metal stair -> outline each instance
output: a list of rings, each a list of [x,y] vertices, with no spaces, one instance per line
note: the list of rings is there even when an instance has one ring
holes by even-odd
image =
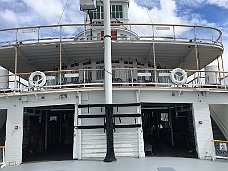
[[[213,131],[213,136],[215,140],[226,140],[225,136],[224,135],[221,131],[216,123],[212,117],[211,118],[212,129]]]

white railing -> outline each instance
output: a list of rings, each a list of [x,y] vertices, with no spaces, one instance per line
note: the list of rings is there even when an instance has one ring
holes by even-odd
[[[129,24],[117,23],[112,25],[112,30],[122,30],[126,31],[127,35],[120,35],[111,38],[114,40],[121,40],[128,41],[126,40],[134,41],[132,40],[141,41],[153,41],[151,40],[162,41],[191,42],[205,43],[216,44],[222,46],[222,32],[218,29],[211,27],[201,26],[183,25],[161,24]],[[90,41],[99,41],[103,40],[103,36],[96,36],[102,34],[95,34],[89,37],[91,32],[95,32],[98,30],[102,30],[103,24],[66,24],[64,25],[38,26],[31,27],[15,28],[6,29],[0,30],[0,47],[24,44],[26,45],[43,44],[63,42]]]
[[[176,85],[173,81],[170,76],[172,69],[163,69],[141,68],[114,68],[112,72],[113,79],[112,82],[113,86],[128,86],[126,87],[142,86],[171,87],[194,88],[215,88],[226,89],[226,84],[222,83],[220,76],[228,75],[228,73],[224,72],[216,71],[206,71],[186,70],[187,76],[187,81],[183,84]],[[70,88],[95,87],[103,87],[104,83],[104,69],[79,69],[77,70],[51,71],[44,72],[46,78],[46,82],[42,89]],[[32,73],[23,73],[15,75],[0,75],[0,78],[8,76],[11,77],[11,83],[9,87],[1,87],[1,93],[6,93],[9,91],[30,91],[34,89],[29,82],[29,78]],[[215,76],[212,82],[208,81],[205,75],[209,72],[213,72]],[[12,80],[12,78],[16,78],[16,80]]]

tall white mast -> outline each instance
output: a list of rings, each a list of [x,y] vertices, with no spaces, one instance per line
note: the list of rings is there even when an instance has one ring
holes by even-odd
[[[105,72],[105,100],[106,104],[112,104],[112,71],[111,54],[111,33],[110,16],[110,0],[105,0],[103,1],[104,7],[104,54]]]

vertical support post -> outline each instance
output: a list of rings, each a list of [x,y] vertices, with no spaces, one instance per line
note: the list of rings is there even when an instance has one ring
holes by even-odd
[[[171,111],[170,107],[168,107],[169,119],[170,124],[171,138],[172,145],[174,146],[174,140],[173,129],[172,118]]]
[[[112,106],[107,104],[105,107],[106,119],[106,130],[107,146],[107,151],[106,156],[104,160],[104,162],[111,162],[116,161],[114,150],[114,146],[113,131],[113,108]]]
[[[156,58],[155,49],[155,45],[153,42],[153,50],[154,64],[154,71],[155,83],[157,83],[157,71]],[[154,85],[157,86],[157,84]]]
[[[39,41],[40,37],[40,26],[38,29],[38,45],[39,43],[40,39]]]
[[[175,26],[173,26],[173,35],[174,41],[176,41],[175,28]]]
[[[60,26],[60,45],[59,46],[60,50],[59,48],[60,52],[60,67],[59,72],[60,70],[59,77],[59,82],[61,86],[62,82],[62,26]]]
[[[48,132],[48,113],[46,109],[45,118],[45,150],[47,150],[47,142],[48,134],[47,136]]]
[[[17,86],[17,71],[18,57],[18,47],[16,44],[15,49],[15,63],[14,76],[14,80],[15,78],[14,83],[14,92]]]
[[[226,82],[225,79],[226,81],[225,77],[226,78],[224,66],[224,63],[222,51],[220,52],[221,54],[222,66],[223,76],[225,88],[226,90]]]
[[[111,37],[110,8],[110,0],[105,0],[104,2],[103,0],[104,8],[104,53],[105,73],[105,99],[106,107],[105,105],[106,123],[106,131],[107,147],[107,151],[106,156],[104,160],[105,162],[109,162],[116,161],[114,150],[113,129],[113,107],[108,104],[112,104],[112,72],[111,53]]]
[[[105,71],[105,100],[106,104],[112,104],[112,71],[111,54],[111,34],[110,17],[110,0],[105,0],[107,1],[103,1],[104,7],[104,53]]]
[[[221,72],[220,66],[219,57],[217,57],[218,69],[219,72],[216,72],[216,78],[218,73],[219,76],[217,81],[217,78],[216,80],[216,84],[218,80],[221,85],[221,75],[220,70]]]
[[[196,59],[196,63],[197,73],[197,84],[199,84],[199,64],[198,51],[198,47],[199,46],[195,45],[195,50],[196,54],[195,52],[196,57],[195,55]]]

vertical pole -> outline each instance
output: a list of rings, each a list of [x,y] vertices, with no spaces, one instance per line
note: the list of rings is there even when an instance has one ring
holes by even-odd
[[[222,51],[220,52],[221,54],[222,66],[223,76],[225,88],[226,90],[226,83],[225,78],[226,78],[225,74],[224,63]]]
[[[105,74],[105,100],[106,106],[105,104],[106,124],[106,133],[107,145],[107,149],[106,156],[104,160],[105,162],[109,162],[116,161],[114,150],[113,129],[113,107],[110,105],[108,104],[112,104],[112,73],[111,54],[111,37],[110,8],[110,0],[105,0],[104,2],[103,0],[104,8],[104,54]]]
[[[154,60],[153,58],[154,62],[154,70],[155,82],[155,86],[157,86],[156,82],[157,84],[157,70],[156,57],[155,49],[155,45],[153,42],[153,54]]]
[[[48,134],[47,136],[48,132],[48,113],[46,109],[45,118],[45,150],[47,150],[47,142]]]
[[[18,65],[17,67],[18,59],[18,30],[17,28],[16,35],[16,43],[17,45],[15,47],[15,64],[14,77],[15,77],[14,80],[15,78],[14,83],[14,92],[17,87],[17,69]]]
[[[59,79],[60,86],[62,83],[62,26],[60,26],[60,45],[59,46],[60,50],[59,48],[60,52],[60,67],[59,72],[60,70],[59,77],[60,81]]]
[[[15,63],[14,76],[14,80],[15,78],[14,83],[14,92],[17,87],[17,71],[18,57],[18,46],[15,46]]]
[[[40,39],[39,41],[40,37],[40,26],[38,29],[38,45],[39,43]]]
[[[171,135],[171,140],[173,147],[174,145],[174,137],[173,130],[172,117],[171,110],[169,106],[168,108],[169,112],[168,110],[169,116],[170,127]]]
[[[105,100],[106,104],[112,104],[112,72],[111,55],[111,34],[110,17],[110,0],[105,0],[104,2],[103,0],[104,8],[104,53],[105,71]]]
[[[221,71],[220,73],[221,69],[220,66],[219,57],[217,57],[218,68],[218,72],[216,72],[216,78],[217,78],[217,75],[219,75],[218,78],[219,79],[216,79],[216,83],[218,83],[218,80],[221,85]]]
[[[196,54],[195,52],[196,57],[195,55],[196,59],[196,63],[197,73],[197,84],[199,84],[199,62],[198,58],[199,60],[198,55],[198,47],[199,46],[195,45],[195,50]]]

